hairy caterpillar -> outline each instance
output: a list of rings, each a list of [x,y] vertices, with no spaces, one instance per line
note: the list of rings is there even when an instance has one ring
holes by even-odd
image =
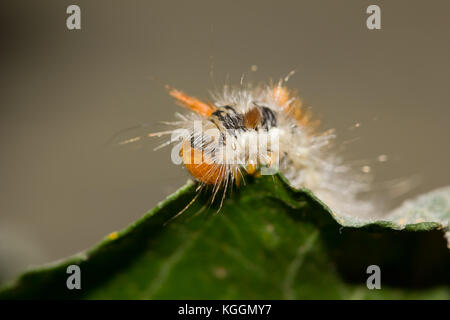
[[[174,143],[178,146],[172,154],[172,160],[183,165],[199,183],[199,189],[208,188],[212,190],[211,201],[214,201],[219,190],[223,190],[221,206],[227,189],[231,185],[239,186],[245,175],[273,174],[279,170],[294,188],[306,188],[312,191],[337,214],[363,214],[372,210],[372,203],[359,200],[359,196],[370,189],[370,175],[357,172],[343,162],[340,156],[333,150],[331,141],[335,138],[334,130],[319,132],[318,121],[313,118],[309,109],[304,107],[296,92],[287,88],[285,78],[274,84],[253,86],[249,85],[233,87],[225,86],[223,92],[212,94],[212,102],[203,101],[167,86],[169,93],[177,102],[191,111],[187,114],[176,113],[178,120],[165,123],[176,129],[150,134],[150,136],[159,136],[171,134],[171,139],[161,146],[165,146]]]

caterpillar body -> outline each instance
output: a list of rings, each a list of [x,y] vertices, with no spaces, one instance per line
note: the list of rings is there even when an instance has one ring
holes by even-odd
[[[192,111],[186,114],[176,113],[178,120],[166,124],[175,126],[175,129],[152,134],[158,136],[171,133],[171,139],[163,145],[176,143],[178,147],[171,155],[179,157],[179,161],[199,183],[199,189],[210,187],[213,202],[219,190],[223,190],[221,206],[228,186],[239,186],[246,175],[258,176],[262,174],[271,174],[280,171],[294,188],[308,188],[335,212],[343,215],[362,214],[372,211],[372,203],[359,200],[360,195],[370,189],[370,175],[360,173],[345,163],[338,153],[333,150],[334,130],[329,130],[322,132],[318,130],[319,121],[313,118],[309,108],[305,108],[296,92],[287,88],[284,79],[275,84],[253,86],[249,85],[233,87],[225,86],[223,92],[212,94],[212,102],[203,101],[188,95],[181,91],[167,86],[169,93],[177,102]]]

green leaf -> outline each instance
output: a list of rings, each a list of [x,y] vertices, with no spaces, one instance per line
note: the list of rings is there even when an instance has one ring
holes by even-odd
[[[138,221],[122,231],[113,233],[92,249],[61,262],[27,272],[0,292],[0,299],[64,298],[109,299],[337,299],[448,299],[450,295],[450,254],[443,235],[448,226],[449,210],[449,188],[431,194],[401,208],[385,221],[372,221],[368,223],[335,216],[308,190],[295,190],[289,187],[282,176],[267,176],[250,182],[227,198],[220,212],[206,206],[207,198],[201,196],[180,216],[172,220],[195,196],[196,184],[189,183],[157,206]],[[67,290],[67,266],[77,264],[81,267],[82,290]],[[365,283],[370,275],[365,272],[369,265],[378,265],[381,270],[381,290],[369,290]]]

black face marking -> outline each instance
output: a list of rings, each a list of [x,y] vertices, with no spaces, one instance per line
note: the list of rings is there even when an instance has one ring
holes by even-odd
[[[246,129],[244,125],[243,119],[242,115],[237,113],[231,106],[225,106],[212,113],[212,114],[221,124],[224,128],[231,132],[231,134],[236,135],[233,131],[237,130],[241,130],[245,131]]]
[[[195,148],[195,139],[194,134],[191,134],[190,140],[190,144],[191,148]]]
[[[276,117],[274,113],[270,108],[266,107],[259,107],[261,112],[262,118],[262,120],[261,127],[267,130],[268,130],[273,127],[276,127],[277,125],[277,121]]]
[[[232,136],[237,137],[240,131],[248,131],[244,124],[244,115],[239,113],[231,106],[227,105],[219,108],[211,114],[209,120],[219,129],[220,133],[219,141],[219,145],[226,145],[226,132]],[[277,119],[275,113],[269,107],[260,106],[255,103],[261,116],[261,123],[257,125],[256,130],[264,130],[268,131],[273,127],[277,127]]]
[[[203,149],[206,145],[208,143],[206,143],[203,135],[199,135],[198,133],[192,133],[190,138],[190,142],[191,148],[196,149]]]
[[[226,145],[226,136],[225,134],[221,132],[220,134],[219,141],[219,145]]]
[[[233,107],[226,105],[228,106],[224,106],[223,108],[232,112],[235,114],[237,114],[237,113]]]

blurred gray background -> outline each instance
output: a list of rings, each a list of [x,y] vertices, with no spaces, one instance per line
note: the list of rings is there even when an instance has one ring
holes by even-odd
[[[27,267],[66,257],[93,245],[110,232],[124,228],[185,182],[188,176],[183,169],[170,163],[170,149],[153,151],[160,141],[149,140],[136,146],[117,147],[115,134],[126,128],[146,124],[148,131],[161,130],[158,121],[173,119],[173,113],[179,110],[162,86],[167,83],[198,97],[206,97],[214,85],[209,73],[213,61],[215,82],[219,88],[227,78],[237,84],[244,72],[249,81],[277,80],[295,69],[297,73],[289,82],[321,118],[324,129],[334,127],[339,135],[339,142],[350,141],[346,153],[350,160],[362,159],[370,162],[379,182],[420,177],[422,182],[409,192],[395,199],[393,204],[449,183],[450,49],[450,1],[440,1],[189,1],[15,1],[1,1],[0,8],[1,65],[0,82],[0,282],[9,279]],[[66,8],[70,3],[81,6],[82,31],[69,31],[66,27]],[[366,7],[375,3],[381,7],[382,30],[371,31],[366,28]],[[382,154],[388,155],[388,161],[380,163],[375,160]]]

